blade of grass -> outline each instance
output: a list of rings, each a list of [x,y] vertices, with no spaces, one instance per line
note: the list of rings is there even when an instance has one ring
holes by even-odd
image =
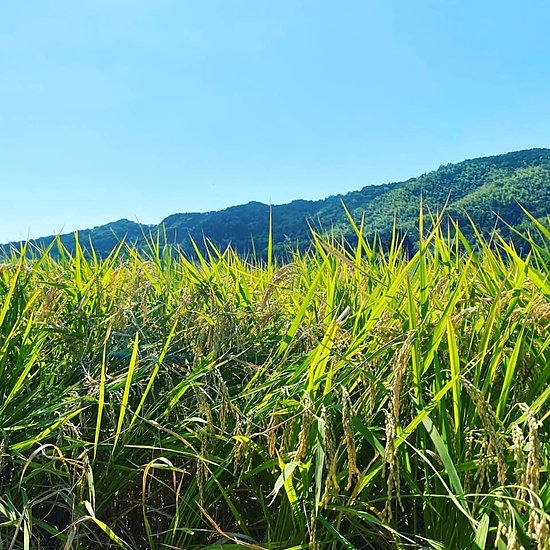
[[[130,362],[128,368],[124,390],[122,398],[117,426],[114,438],[113,449],[113,453],[116,448],[121,432],[125,414],[128,406],[129,396],[133,375],[137,361],[139,344],[139,332],[136,332]]]

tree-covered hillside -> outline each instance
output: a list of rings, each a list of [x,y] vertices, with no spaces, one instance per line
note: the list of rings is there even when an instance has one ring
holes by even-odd
[[[526,222],[520,204],[536,218],[544,218],[549,214],[550,196],[550,149],[532,149],[495,156],[475,159],[442,166],[437,170],[403,182],[368,186],[360,190],[315,201],[296,200],[290,203],[271,207],[255,202],[206,213],[173,214],[156,226],[144,226],[125,220],[80,232],[79,239],[84,246],[91,241],[97,254],[104,257],[122,237],[133,243],[142,244],[148,235],[159,233],[170,243],[176,243],[188,252],[193,251],[192,240],[201,248],[206,238],[222,249],[229,245],[240,254],[255,254],[260,257],[266,254],[271,209],[274,251],[281,256],[285,250],[308,247],[311,237],[311,228],[322,231],[335,231],[352,238],[343,203],[357,221],[364,217],[364,228],[367,235],[379,234],[382,240],[388,240],[395,222],[400,233],[415,241],[421,197],[425,208],[435,213],[444,208],[447,216],[459,222],[466,234],[470,233],[468,215],[486,235],[497,225],[506,236],[510,233],[506,224],[521,228]],[[74,245],[74,235],[62,235],[62,242],[70,251]],[[42,247],[50,243],[54,237],[47,237],[34,242]]]

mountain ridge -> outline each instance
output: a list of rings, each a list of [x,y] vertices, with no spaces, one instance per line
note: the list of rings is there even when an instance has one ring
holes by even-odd
[[[123,238],[130,244],[143,245],[147,236],[160,231],[167,242],[179,245],[186,252],[193,253],[193,241],[202,249],[205,238],[221,249],[231,245],[239,254],[265,256],[271,215],[274,252],[282,256],[288,249],[306,248],[311,239],[311,230],[331,230],[350,238],[350,228],[342,203],[356,219],[364,218],[366,234],[379,234],[382,240],[390,238],[395,218],[399,232],[414,241],[421,195],[424,206],[435,212],[446,206],[446,215],[460,222],[468,232],[468,215],[485,234],[495,226],[495,214],[514,227],[525,226],[525,217],[518,202],[537,218],[548,216],[550,201],[550,148],[533,148],[442,165],[437,169],[403,181],[366,186],[361,189],[316,200],[297,199],[288,203],[272,206],[256,201],[228,207],[222,210],[171,214],[155,225],[142,224],[123,218],[114,222],[79,231],[78,240],[85,249],[91,243],[98,256],[106,256]],[[52,235],[29,241],[31,245],[41,248],[49,246],[56,237]],[[74,233],[59,235],[62,244],[71,252],[75,245]],[[12,247],[21,245],[22,241],[0,245],[5,253]],[[505,234],[509,231],[504,223],[500,225]]]

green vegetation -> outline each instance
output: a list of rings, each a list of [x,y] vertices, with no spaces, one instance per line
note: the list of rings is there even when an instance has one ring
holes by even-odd
[[[425,206],[433,212],[445,210],[446,216],[459,222],[468,238],[474,239],[466,213],[485,237],[489,236],[497,223],[503,237],[514,238],[507,225],[523,229],[524,217],[518,202],[538,219],[543,219],[549,213],[550,197],[550,149],[532,149],[497,156],[467,160],[461,163],[444,166],[433,172],[403,182],[384,185],[372,185],[345,195],[332,196],[320,201],[297,201],[272,207],[256,202],[233,207],[217,212],[171,215],[156,226],[144,226],[125,220],[81,232],[79,241],[87,249],[91,239],[96,253],[101,257],[106,257],[123,237],[145,249],[146,236],[159,231],[166,236],[167,242],[177,243],[188,256],[194,253],[193,241],[199,245],[201,252],[205,253],[204,237],[222,251],[229,245],[241,255],[253,255],[263,259],[267,256],[270,210],[273,223],[272,243],[275,256],[288,260],[290,252],[298,248],[304,252],[311,244],[311,227],[317,231],[340,232],[350,243],[356,240],[342,208],[343,202],[357,221],[364,217],[364,230],[367,235],[378,235],[386,245],[390,243],[395,219],[398,232],[406,237],[405,247],[413,249],[418,239],[417,222],[421,196]],[[61,235],[62,243],[74,253],[74,235]],[[52,236],[37,241],[38,246],[43,248],[53,241]],[[523,245],[520,238],[515,245]]]
[[[547,549],[550,501],[549,461],[550,343],[550,230],[532,217],[530,255],[522,258],[511,245],[496,236],[490,247],[480,235],[474,243],[440,223],[427,233],[420,215],[418,251],[407,255],[397,235],[387,248],[366,239],[350,217],[355,246],[315,236],[313,249],[282,265],[269,252],[264,263],[248,262],[229,249],[222,253],[213,247],[195,262],[152,241],[145,250],[117,248],[103,261],[84,253],[77,241],[72,255],[57,241],[58,260],[46,252],[30,260],[25,249],[0,266],[0,548],[240,548],[298,549],[437,548],[441,549],[526,548]]]

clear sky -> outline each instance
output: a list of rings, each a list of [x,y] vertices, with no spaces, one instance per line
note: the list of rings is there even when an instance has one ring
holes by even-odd
[[[316,199],[373,184],[402,180],[462,159],[550,145],[550,3],[546,0],[341,0],[24,0],[0,3],[0,242],[95,226],[124,217],[153,224],[172,213],[218,209],[254,200],[277,204],[299,198]]]

